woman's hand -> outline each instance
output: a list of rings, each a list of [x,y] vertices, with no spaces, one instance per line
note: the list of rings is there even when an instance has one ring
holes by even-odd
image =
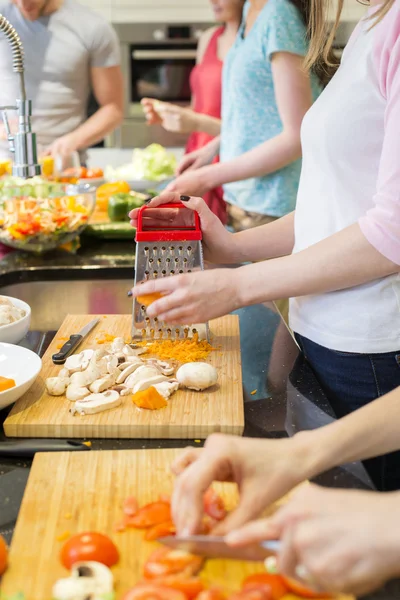
[[[290,501],[271,518],[253,522],[229,534],[226,539],[231,545],[240,546],[267,539],[282,539],[282,549],[278,558],[279,572],[295,579],[299,575],[298,566],[302,566],[308,575],[305,583],[318,589],[332,593],[342,592],[363,595],[378,588],[389,579],[400,575],[400,493],[381,493],[358,491],[331,490],[311,485],[303,488],[293,495]]]
[[[219,219],[208,207],[204,201],[200,198],[191,197],[188,201],[182,202],[182,205],[199,214],[203,238],[202,241],[204,257],[206,261],[218,264],[229,264],[235,261],[235,241],[234,234],[228,232]],[[163,204],[170,203],[181,203],[181,196],[176,193],[164,193],[153,199],[148,205],[148,207],[154,209]],[[154,210],[150,211],[152,216],[165,221],[173,222],[177,214],[177,210],[161,209],[155,214]],[[135,209],[130,213],[131,223],[134,227],[137,227],[137,217],[139,209]]]
[[[237,483],[240,496],[238,507],[227,516],[215,530],[216,534],[223,535],[256,517],[267,507],[313,473],[313,454],[304,443],[302,434],[289,439],[277,440],[244,439],[238,437],[215,434],[207,439],[204,449],[187,448],[175,462],[172,469],[177,476],[172,501],[172,513],[179,534],[191,535],[199,531],[203,514],[203,494],[214,481],[227,481]]]
[[[193,196],[202,196],[210,190],[217,186],[214,180],[214,169],[216,165],[200,166],[193,167],[193,166],[180,175],[165,187],[167,192],[176,192]]]
[[[168,131],[180,133],[191,133],[197,130],[198,122],[197,113],[192,109],[148,98],[144,98],[141,102],[146,118],[148,124],[161,124],[163,128]]]
[[[79,141],[77,136],[74,131],[59,138],[52,143],[46,150],[45,155],[60,156],[65,158],[70,156],[79,149]]]

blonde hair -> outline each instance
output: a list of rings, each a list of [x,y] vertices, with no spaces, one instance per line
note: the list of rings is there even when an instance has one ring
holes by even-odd
[[[336,18],[333,27],[329,31],[328,22],[328,17],[333,0],[311,0],[310,14],[309,19],[309,34],[310,42],[309,51],[305,63],[307,69],[313,68],[324,69],[328,72],[337,67],[337,61],[335,61],[332,51],[332,47],[339,24],[344,4],[344,0],[337,0]],[[384,18],[394,4],[395,0],[383,0],[383,3],[370,19],[373,27]]]

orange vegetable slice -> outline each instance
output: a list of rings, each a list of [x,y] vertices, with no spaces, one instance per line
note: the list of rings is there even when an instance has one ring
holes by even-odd
[[[13,379],[7,378],[0,376],[0,392],[2,392],[12,388],[16,386],[16,384],[14,380]]]
[[[158,501],[146,505],[138,510],[138,512],[128,520],[127,525],[134,528],[145,529],[171,521],[171,511],[170,504]]]
[[[157,391],[155,387],[151,386],[146,390],[138,392],[132,396],[132,400],[134,404],[140,408],[151,410],[157,410],[166,407],[168,404],[164,397]]]
[[[209,488],[204,495],[204,509],[206,514],[213,519],[218,521],[222,520],[226,517],[227,513],[222,497],[217,494],[213,488]]]
[[[147,307],[148,306],[154,302],[162,297],[162,293],[150,293],[152,294],[147,294],[142,296],[138,296],[137,298],[137,302]]]
[[[202,558],[180,550],[173,550],[166,548],[162,548],[155,551],[148,559],[144,566],[144,574],[147,579],[155,579],[170,575],[181,574],[187,577],[197,574],[203,566],[204,559]]]
[[[148,541],[153,541],[158,539],[158,538],[167,536],[175,534],[176,530],[175,526],[172,520],[171,520],[158,524],[148,529],[145,535],[145,539]]]

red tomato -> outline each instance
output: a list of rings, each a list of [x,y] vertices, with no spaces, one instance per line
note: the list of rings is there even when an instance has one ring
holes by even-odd
[[[72,167],[72,168],[65,169],[62,174],[63,177],[70,177],[75,178],[82,179],[86,178],[87,170],[85,167],[81,167],[77,168]]]
[[[0,576],[4,573],[7,567],[8,555],[8,551],[6,543],[3,537],[0,534]]]
[[[130,518],[128,526],[136,528],[149,528],[154,526],[171,520],[171,508],[169,503],[159,501],[147,505],[138,510],[138,512],[131,518]]]
[[[177,532],[174,524],[171,520],[157,525],[156,525],[147,530],[145,536],[145,540],[152,541],[156,540],[161,537],[173,535]]]
[[[202,591],[195,600],[225,600],[226,597],[222,591],[216,588],[213,588]]]
[[[189,577],[178,574],[176,575],[171,575],[155,579],[150,583],[155,585],[174,589],[180,591],[186,596],[187,600],[192,600],[197,599],[200,594],[203,593],[204,585],[199,577]],[[219,598],[215,598],[215,600],[220,600]]]
[[[67,569],[71,569],[72,565],[77,562],[86,561],[94,561],[102,563],[107,566],[110,567],[117,563],[119,559],[119,553],[117,548],[110,538],[100,533],[94,532],[85,532],[71,537],[64,545],[61,550],[60,558],[62,563]]]
[[[223,499],[217,494],[213,488],[209,488],[204,495],[204,509],[207,515],[213,519],[219,521],[225,518],[227,512],[224,503]]]
[[[306,587],[301,583],[294,579],[288,577],[282,576],[283,580],[290,592],[298,595],[304,598],[315,599],[327,599],[333,597],[327,593],[321,594],[316,592]]]
[[[102,178],[104,174],[102,169],[98,168],[91,168],[93,169],[88,169],[85,176],[87,179],[91,179]]]
[[[157,585],[152,583],[140,584],[134,587],[123,596],[122,600],[187,600],[184,594],[178,590]]]
[[[279,600],[288,593],[288,588],[285,584],[282,577],[278,574],[258,573],[248,577],[243,581],[242,588],[244,590],[264,589],[264,587],[270,590],[272,600]]]
[[[229,600],[272,600],[273,598],[272,594],[271,589],[266,586],[255,589],[246,589],[239,592],[229,597]]]
[[[204,562],[203,558],[178,550],[171,550],[167,548],[160,548],[151,554],[144,566],[144,576],[148,579],[154,579],[180,573],[189,576],[196,574],[201,568]]]
[[[136,498],[135,498],[131,496],[131,497],[126,498],[123,504],[123,510],[124,514],[130,517],[135,515],[138,511],[138,504]]]

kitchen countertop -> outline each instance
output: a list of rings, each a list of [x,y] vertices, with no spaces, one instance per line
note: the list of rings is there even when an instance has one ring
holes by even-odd
[[[271,306],[259,305],[239,310],[245,403],[246,436],[276,438],[294,434],[298,430],[315,428],[332,421],[335,417],[328,401],[281,318]],[[12,251],[0,261],[0,294],[17,295],[31,304],[35,316],[33,285],[40,286],[44,293],[39,302],[45,302],[47,288],[57,292],[57,286],[74,281],[81,302],[86,302],[85,282],[90,281],[88,287],[102,298],[101,313],[130,311],[125,291],[129,289],[133,279],[134,245],[125,242],[83,245],[76,255],[58,251],[42,257]],[[0,457],[0,533],[10,540],[29,473],[30,461]],[[316,481],[327,486],[353,488],[368,488],[370,484],[367,474],[359,462],[322,474]],[[51,321],[33,321],[33,328],[22,344],[43,355],[63,317],[63,306],[57,305],[57,311],[52,311]],[[129,448],[165,448],[198,445],[194,440],[92,440],[92,451]],[[370,600],[400,598],[400,586],[396,582],[379,593],[369,596]],[[112,286],[118,286],[118,298],[112,298]],[[1,423],[8,413],[0,410]],[[81,308],[76,304],[76,312]]]

